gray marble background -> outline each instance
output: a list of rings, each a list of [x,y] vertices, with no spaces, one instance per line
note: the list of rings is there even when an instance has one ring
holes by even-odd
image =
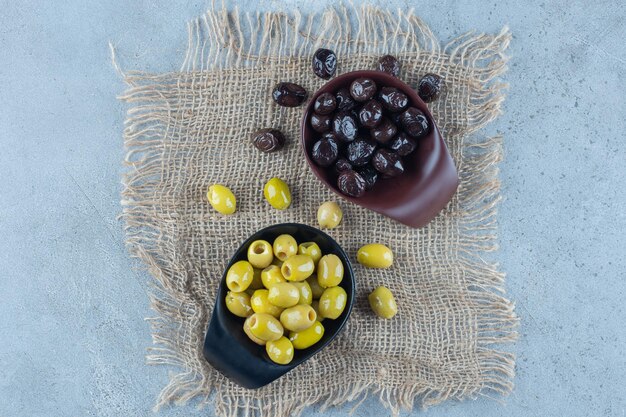
[[[127,256],[118,219],[122,147],[121,132],[126,106],[114,99],[125,87],[111,67],[107,43],[110,39],[117,47],[123,67],[165,72],[179,67],[184,54],[187,20],[203,12],[211,3],[203,1],[18,1],[0,0],[0,416],[150,416],[155,397],[166,382],[168,369],[144,365],[145,348],[152,343],[145,317],[151,315],[145,291],[149,277]],[[443,42],[470,29],[494,33],[508,23],[514,36],[510,51],[509,91],[504,114],[486,130],[505,135],[505,160],[501,166],[505,200],[500,209],[501,251],[496,255],[508,277],[509,296],[516,300],[521,323],[519,342],[512,348],[518,355],[516,389],[503,405],[483,398],[460,403],[452,402],[426,411],[414,410],[413,415],[446,416],[625,416],[626,340],[624,299],[626,284],[626,147],[625,143],[626,10],[624,1],[501,1],[469,2],[448,0],[416,2],[389,0],[370,2],[397,7],[415,7]],[[254,1],[239,1],[240,9],[318,9],[331,1],[302,2]],[[199,411],[192,405],[164,409],[159,416],[212,415],[211,410]],[[356,411],[355,416],[379,416],[388,414],[374,398]],[[348,407],[328,410],[328,416],[347,416]],[[305,416],[318,415],[314,407]]]

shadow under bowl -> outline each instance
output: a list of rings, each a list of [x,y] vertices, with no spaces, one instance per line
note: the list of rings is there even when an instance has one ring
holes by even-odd
[[[315,175],[331,190],[348,201],[384,215],[411,227],[423,227],[435,217],[448,203],[456,191],[459,181],[456,168],[435,122],[427,106],[420,98],[415,90],[399,79],[381,71],[367,71],[363,70],[343,74],[333,79],[320,88],[312,97],[305,110],[301,125],[301,144],[309,166]],[[427,116],[431,128],[429,134],[418,140],[418,147],[413,153],[403,158],[405,171],[402,175],[389,179],[379,180],[372,189],[366,191],[362,197],[356,198],[345,195],[336,187],[336,176],[332,166],[326,168],[318,166],[311,158],[311,149],[321,135],[312,129],[309,122],[310,117],[313,113],[313,104],[319,95],[326,92],[335,94],[340,88],[347,87],[356,79],[361,77],[372,78],[379,88],[383,86],[395,87],[408,96],[411,106],[418,108]]]
[[[355,297],[355,284],[353,271],[348,257],[338,243],[325,233],[308,225],[289,223],[268,226],[250,236],[235,253],[227,266],[221,279],[214,308],[205,339],[203,351],[205,359],[222,374],[243,387],[252,389],[259,388],[272,382],[304,362],[329,344],[339,333],[346,323],[351,312]],[[327,319],[322,322],[325,329],[322,339],[314,345],[304,350],[295,350],[293,361],[286,365],[279,365],[269,359],[264,346],[260,346],[252,342],[243,331],[244,319],[234,315],[226,308],[225,299],[228,289],[225,283],[226,272],[235,262],[247,259],[247,250],[250,244],[256,240],[265,240],[271,243],[281,234],[288,234],[294,237],[298,243],[309,242],[317,243],[323,254],[336,254],[344,264],[344,276],[340,286],[347,292],[347,305],[341,316],[334,320]]]

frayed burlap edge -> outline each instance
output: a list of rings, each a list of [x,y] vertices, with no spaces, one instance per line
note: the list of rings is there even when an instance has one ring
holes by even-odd
[[[192,72],[255,65],[296,56],[310,56],[314,50],[323,45],[335,50],[340,55],[366,53],[421,52],[445,56],[448,64],[471,68],[479,83],[469,100],[466,132],[476,132],[497,117],[504,99],[503,84],[495,81],[506,69],[506,50],[511,37],[506,27],[497,36],[469,33],[458,37],[442,48],[430,30],[412,11],[395,13],[370,7],[357,8],[340,6],[303,18],[299,14],[271,13],[243,14],[222,9],[209,12],[188,24],[189,44],[181,72]],[[478,308],[478,342],[476,347],[481,374],[478,388],[468,389],[464,384],[440,392],[418,383],[391,389],[368,384],[349,386],[329,397],[313,393],[304,401],[275,408],[270,404],[256,404],[254,398],[240,398],[235,402],[222,398],[213,399],[216,414],[221,416],[258,415],[298,415],[308,406],[319,403],[324,408],[355,401],[359,406],[370,392],[397,416],[401,408],[411,409],[418,397],[425,408],[448,399],[462,399],[494,394],[507,395],[513,388],[514,354],[496,349],[497,345],[515,340],[517,321],[513,303],[504,297],[504,274],[498,270],[497,264],[486,262],[482,256],[484,252],[496,250],[497,229],[496,214],[500,196],[498,165],[502,157],[502,141],[500,137],[470,140],[466,136],[455,153],[464,155],[457,162],[461,174],[458,198],[464,214],[460,221],[458,261],[462,263],[470,299]],[[182,355],[178,344],[208,320],[202,309],[196,308],[194,299],[170,285],[168,278],[172,265],[159,257],[158,244],[169,244],[151,217],[153,203],[145,198],[156,184],[161,167],[160,152],[155,144],[163,135],[156,111],[171,111],[151,104],[163,98],[159,85],[160,75],[134,71],[122,72],[116,62],[115,51],[111,48],[114,65],[130,88],[121,99],[133,103],[143,103],[130,109],[124,132],[124,143],[128,150],[125,160],[130,169],[123,177],[122,207],[128,247],[132,256],[142,260],[155,280],[150,295],[151,304],[158,316],[150,319],[154,346],[149,348],[148,363],[169,365],[183,370],[171,375],[169,383],[160,394],[155,409],[172,402],[182,404],[195,397],[200,397],[200,406],[208,404],[213,385],[198,371],[207,365],[201,355],[191,358]],[[152,80],[152,86],[141,85],[147,80]]]

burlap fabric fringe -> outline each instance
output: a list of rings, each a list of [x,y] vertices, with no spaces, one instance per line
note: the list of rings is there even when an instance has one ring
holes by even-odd
[[[312,403],[329,406],[362,401],[370,392],[395,414],[402,408],[411,409],[417,399],[422,406],[480,395],[507,394],[511,391],[515,357],[497,346],[515,339],[517,322],[512,303],[503,296],[504,276],[493,263],[483,261],[484,252],[496,250],[496,208],[501,196],[497,165],[502,156],[501,138],[469,137],[498,116],[503,99],[502,85],[497,78],[506,70],[504,53],[511,37],[506,29],[496,36],[465,34],[442,47],[428,27],[411,11],[392,12],[370,7],[337,7],[305,18],[296,13],[266,13],[246,14],[223,9],[211,11],[188,24],[189,44],[181,71],[163,74],[127,72],[123,75],[129,87],[121,99],[131,104],[124,131],[127,153],[122,205],[129,251],[144,262],[155,281],[150,296],[157,317],[151,318],[154,346],[149,349],[148,362],[179,368],[159,396],[157,407],[173,402],[180,404],[199,396],[201,405],[212,404],[218,416],[295,416]],[[461,182],[458,192],[445,210],[424,229],[411,229],[344,201],[344,224],[330,233],[352,255],[362,243],[377,241],[390,245],[397,258],[391,270],[367,270],[354,263],[359,295],[348,326],[330,346],[302,366],[267,387],[254,391],[239,388],[209,366],[202,357],[203,338],[223,269],[235,249],[248,235],[267,225],[284,222],[303,222],[314,226],[316,208],[324,200],[337,200],[309,173],[298,145],[301,110],[276,107],[269,94],[277,81],[295,81],[312,93],[323,83],[310,70],[311,55],[319,46],[335,50],[339,58],[339,73],[373,67],[380,54],[393,53],[403,62],[402,79],[415,86],[423,73],[434,72],[446,77],[447,92],[431,108],[460,172]],[[400,313],[391,321],[376,320],[369,308],[365,295],[380,283],[389,287],[396,295]],[[279,213],[262,200],[262,184],[273,175],[287,180],[293,193],[293,207]],[[238,212],[226,218],[215,213],[205,201],[206,186],[215,183],[228,185],[238,197]],[[248,135],[262,126],[280,128],[290,140],[284,151],[264,155],[253,148]]]

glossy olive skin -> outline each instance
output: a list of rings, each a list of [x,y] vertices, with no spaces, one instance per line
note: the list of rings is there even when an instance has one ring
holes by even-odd
[[[307,91],[299,85],[289,82],[281,82],[275,86],[272,92],[272,97],[277,104],[286,107],[296,107],[301,105],[307,98]]]
[[[246,261],[238,261],[231,266],[228,271],[226,277],[226,284],[229,289],[234,292],[244,292],[249,287],[253,280],[254,270],[251,264]]]
[[[269,300],[269,290],[265,289],[255,290],[250,300],[252,309],[255,313],[268,314],[272,315],[274,317],[278,318],[282,312],[283,308],[273,305]]]
[[[369,303],[373,311],[380,317],[385,319],[389,319],[395,316],[398,310],[394,296],[389,289],[383,286],[378,286],[368,297]]]
[[[261,129],[252,134],[252,142],[255,147],[262,152],[269,153],[277,151],[284,147],[285,139],[283,133],[276,129]]]
[[[335,97],[330,93],[326,92],[319,95],[314,103],[314,112],[321,115],[327,115],[333,112],[337,107],[337,102]]]
[[[333,287],[339,285],[343,279],[344,271],[344,267],[339,257],[333,254],[329,254],[322,257],[318,263],[317,276],[319,285],[324,288]]]
[[[286,282],[280,271],[280,267],[275,265],[270,265],[261,271],[261,276],[262,284],[265,288],[269,289],[273,285],[277,283]]]
[[[294,282],[290,283],[297,288],[299,292],[299,297],[298,304],[306,304],[310,305],[313,299],[312,290],[307,280],[299,282]]]
[[[303,304],[305,305],[298,305],[286,309],[281,313],[280,322],[285,329],[296,332],[302,331],[312,326],[315,322],[317,318],[317,315],[314,309],[309,305]]]
[[[268,301],[272,304],[279,307],[284,308],[292,307],[298,303],[300,297],[300,293],[298,289],[293,285],[287,282],[283,282],[281,283],[277,283],[273,285],[269,288]]]
[[[323,318],[337,319],[342,314],[346,306],[347,300],[347,292],[341,287],[332,287],[326,289],[320,298],[319,303],[319,312]]]
[[[318,262],[322,255],[321,249],[319,247],[316,242],[302,242],[298,247],[298,255],[305,255],[310,256],[314,263],[314,268]]]
[[[300,350],[305,349],[311,346],[320,341],[324,333],[324,328],[322,324],[317,320],[312,326],[305,330],[298,332],[289,332],[289,338],[293,345],[295,349]]]
[[[441,92],[443,88],[443,78],[436,74],[428,73],[419,81],[418,88],[418,94],[424,102],[429,103],[438,99]]]
[[[284,234],[279,236],[274,240],[273,245],[273,250],[274,254],[279,260],[283,262],[289,257],[297,253],[298,247],[296,240],[292,236]]]
[[[291,203],[291,194],[288,186],[281,178],[274,177],[267,182],[264,187],[264,197],[272,207],[279,210],[283,210],[289,207]]]
[[[331,78],[335,73],[337,65],[337,58],[334,52],[331,50],[323,48],[318,48],[314,54],[312,62],[312,68],[314,73],[319,77],[326,80]]]
[[[318,223],[322,228],[333,229],[339,225],[343,217],[343,213],[341,207],[335,202],[323,202],[319,207],[317,213],[317,217]]]
[[[266,345],[266,341],[263,340],[257,337],[253,334],[252,333],[250,327],[249,316],[245,321],[243,327],[244,332],[249,338],[251,340],[255,343],[262,346]]]
[[[250,245],[247,252],[247,258],[250,263],[253,267],[261,269],[265,268],[270,265],[274,257],[273,252],[272,245],[268,242],[264,240],[257,240]]]
[[[323,133],[329,131],[331,128],[331,119],[330,115],[322,115],[317,113],[313,113],[310,120],[311,126],[313,130],[319,133]]]
[[[359,173],[355,171],[349,170],[350,171],[345,171],[340,174],[337,179],[337,186],[342,193],[356,198],[362,197],[366,190],[366,184],[365,180]]]
[[[364,266],[370,268],[389,268],[393,263],[393,253],[390,248],[382,244],[376,243],[363,245],[357,252],[357,261]]]
[[[283,365],[289,364],[292,360],[294,355],[294,349],[293,345],[289,339],[284,336],[274,341],[270,341],[266,343],[266,351],[269,357],[273,362],[278,364]]]
[[[224,215],[228,215],[233,214],[236,210],[236,199],[234,195],[230,189],[222,185],[216,184],[209,187],[207,193],[207,198],[209,202],[214,209],[220,213]]]
[[[239,317],[245,318],[253,314],[253,311],[250,302],[250,297],[247,293],[243,292],[238,293],[229,291],[226,296],[225,302],[228,310],[233,314]]]
[[[271,315],[262,313],[255,313],[247,318],[251,333],[257,338],[266,342],[277,340],[284,335],[284,329],[280,321]]]
[[[312,293],[313,299],[319,299],[323,293],[325,288],[321,287],[319,284],[318,280],[317,275],[313,274],[315,275],[310,276],[306,281],[309,285],[311,289]]]
[[[293,255],[286,259],[281,267],[281,272],[284,278],[288,281],[302,281],[309,277],[315,271],[315,265],[311,257],[307,255]]]
[[[388,73],[394,77],[398,77],[401,69],[401,65],[399,61],[394,56],[390,55],[386,55],[381,57],[378,62],[378,66],[379,70]]]

